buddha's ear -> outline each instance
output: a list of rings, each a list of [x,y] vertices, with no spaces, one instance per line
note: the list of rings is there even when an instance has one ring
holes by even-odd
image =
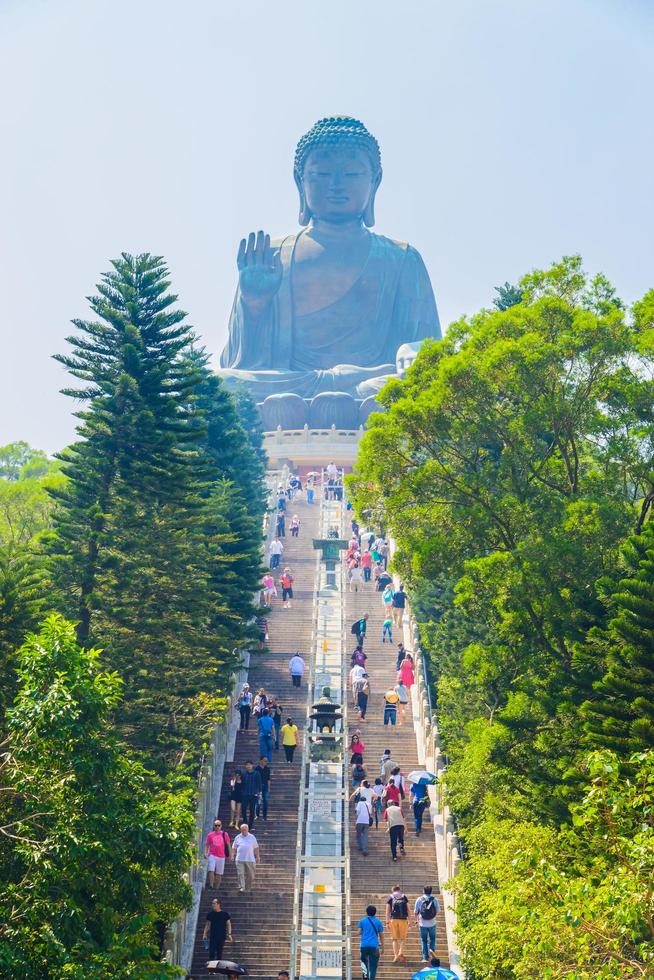
[[[304,227],[307,226],[310,222],[312,215],[306,201],[302,179],[294,172],[294,178],[298,191],[300,199],[299,224]]]
[[[382,172],[381,169],[374,179],[369,198],[363,214],[363,219],[365,226],[369,228],[373,227],[375,223],[374,204],[376,194],[382,179]]]

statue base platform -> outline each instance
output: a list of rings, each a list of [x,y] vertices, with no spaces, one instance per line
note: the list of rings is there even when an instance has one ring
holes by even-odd
[[[356,463],[359,442],[364,432],[363,424],[355,429],[338,428],[334,425],[329,428],[312,428],[306,423],[302,429],[283,429],[280,425],[276,430],[264,432],[264,446],[271,467],[279,467],[286,464],[293,469],[309,464],[318,468],[332,462],[341,467],[350,468]]]

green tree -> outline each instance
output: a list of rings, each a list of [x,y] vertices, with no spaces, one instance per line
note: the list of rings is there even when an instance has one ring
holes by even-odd
[[[187,795],[153,794],[147,773],[117,744],[110,720],[121,698],[121,682],[115,674],[102,671],[99,652],[78,647],[74,626],[55,614],[46,620],[38,634],[30,636],[20,652],[19,693],[8,716],[7,739],[4,746],[0,860],[0,978],[33,977],[91,980],[107,977],[152,980],[179,975],[177,970],[159,963],[156,923],[170,919],[191,897],[182,875],[190,859],[189,844],[193,821]]]
[[[24,467],[31,464],[33,468],[42,472],[48,467],[48,460],[46,454],[29,446],[28,442],[20,441],[0,447],[0,479],[15,481],[20,479]]]
[[[47,490],[62,485],[64,479],[58,472],[58,466],[47,460],[44,454],[34,451],[24,442],[3,449],[11,451],[5,454],[18,459],[16,472],[12,477],[0,481],[0,718],[13,698],[15,691],[15,656],[27,633],[35,628],[48,603],[53,604],[53,589],[47,577],[42,544],[50,529],[52,517],[52,502]],[[14,450],[17,445],[21,448],[19,454]]]
[[[654,968],[654,822],[651,803],[654,796],[654,751],[629,759],[628,775],[623,772],[617,757],[610,752],[596,753],[585,762],[588,783],[582,801],[573,807],[573,826],[562,830],[501,818],[481,824],[469,835],[469,856],[455,882],[463,957],[466,968],[475,978],[492,977],[501,980],[548,978],[627,980],[650,977]]]
[[[232,394],[240,420],[248,438],[250,445],[258,458],[263,471],[267,469],[268,461],[263,442],[263,431],[260,414],[254,401],[245,383],[239,382],[234,387]]]
[[[96,321],[75,321],[79,333],[69,338],[73,353],[57,357],[86,387],[65,392],[87,403],[80,413],[79,441],[61,455],[68,482],[57,495],[56,534],[52,547],[58,579],[72,600],[63,608],[77,623],[78,642],[85,643],[89,637],[105,646],[107,661],[124,679],[124,697],[116,714],[122,736],[141,752],[148,766],[162,774],[194,764],[211,727],[219,717],[234,661],[234,641],[223,619],[215,613],[226,604],[215,589],[210,564],[225,554],[225,529],[215,511],[220,473],[204,447],[207,429],[195,393],[203,374],[190,356],[193,334],[169,289],[166,266],[160,257],[123,255],[102,279],[91,302]]]
[[[567,789],[563,775],[575,754],[580,733],[579,710],[602,666],[575,658],[576,646],[605,615],[594,583],[612,570],[619,544],[634,524],[634,502],[651,488],[653,446],[649,431],[641,427],[633,406],[649,392],[632,363],[639,335],[617,303],[607,312],[592,310],[593,286],[576,261],[565,261],[548,272],[524,278],[525,300],[503,312],[486,311],[451,326],[444,341],[425,345],[404,381],[391,381],[379,396],[387,412],[375,416],[362,442],[353,485],[358,508],[376,511],[399,543],[395,563],[413,591],[442,575],[449,583],[448,623],[459,609],[457,647],[445,673],[438,667],[439,711],[454,713],[450,698],[458,698],[456,727],[460,750],[469,737],[464,728],[480,714],[493,729],[489,759],[504,776],[503,794],[520,794],[528,813],[564,819]],[[464,750],[450,770],[450,786],[468,769]],[[624,432],[639,428],[645,436],[624,438]],[[487,797],[483,772],[479,770],[481,798]],[[619,414],[606,398],[616,401],[622,392]]]
[[[624,757],[641,750],[654,748],[654,530],[648,523],[642,535],[631,538],[623,550],[623,561],[627,568],[627,577],[621,579],[607,599],[611,619],[606,630],[595,629],[590,633],[584,653],[606,665],[605,675],[594,684],[595,696],[583,705],[588,740],[591,744],[612,749]]]

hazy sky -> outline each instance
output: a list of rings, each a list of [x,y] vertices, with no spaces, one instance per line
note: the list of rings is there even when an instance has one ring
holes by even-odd
[[[207,347],[216,355],[222,347],[235,284],[235,254],[240,236],[260,226],[277,236],[297,229],[297,209],[291,162],[297,138],[323,115],[348,114],[360,117],[381,143],[384,178],[377,200],[377,230],[418,247],[430,272],[443,324],[491,302],[494,286],[569,253],[581,251],[589,269],[605,271],[629,303],[654,285],[654,130],[652,125],[654,10],[649,0],[287,0],[0,0],[0,272],[2,341],[0,357],[0,444],[21,438],[52,452],[74,437],[73,402],[58,393],[66,377],[50,355],[64,349],[71,317],[87,315],[86,297],[119,251],[163,253],[182,304]]]

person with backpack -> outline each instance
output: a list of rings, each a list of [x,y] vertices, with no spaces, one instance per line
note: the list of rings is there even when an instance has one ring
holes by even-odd
[[[231,849],[229,834],[222,829],[222,823],[220,819],[215,819],[213,825],[213,830],[206,836],[204,853],[207,861],[207,886],[216,891],[219,887],[224,873],[225,859],[229,857]]]
[[[356,683],[357,699],[357,709],[360,722],[365,722],[365,718],[367,710],[367,706],[371,691],[369,679],[369,675],[365,671]]]
[[[351,625],[351,633],[356,636],[358,645],[359,647],[363,648],[365,639],[369,614],[367,613]]]
[[[416,900],[414,911],[416,923],[419,929],[422,946],[423,963],[431,963],[431,958],[436,956],[436,919],[440,911],[440,905],[433,893],[432,886],[426,885],[423,890],[423,895]]]
[[[409,901],[407,897],[401,890],[400,885],[396,883],[386,902],[386,920],[391,934],[393,950],[393,963],[401,962],[405,965],[407,961],[403,949],[408,934],[409,924]]]
[[[398,628],[401,628],[403,624],[403,619],[407,596],[401,583],[398,590],[394,592],[392,599],[392,609],[393,621]]]
[[[375,980],[380,954],[384,953],[384,941],[383,937],[384,925],[376,916],[377,910],[375,905],[368,905],[366,909],[366,916],[359,920],[358,925],[360,932],[360,958],[364,980]]]

